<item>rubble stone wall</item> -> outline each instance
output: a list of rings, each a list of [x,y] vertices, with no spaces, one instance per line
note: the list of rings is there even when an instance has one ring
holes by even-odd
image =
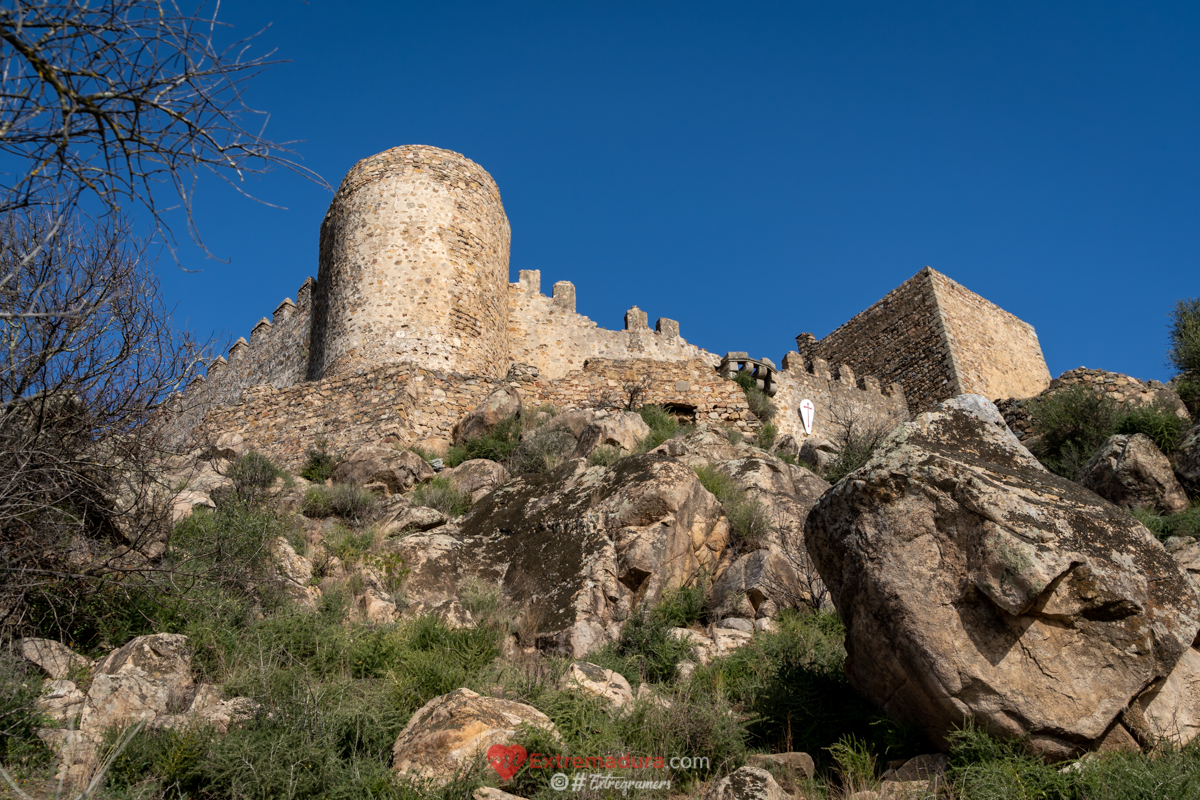
[[[874,375],[883,383],[899,382],[903,387],[911,415],[934,408],[941,401],[962,393],[980,393],[990,398],[1034,396],[1049,384],[1049,375],[1034,328],[943,275],[927,267],[820,341],[798,337],[798,344],[807,359],[820,358],[832,364],[848,364],[856,373]]]
[[[298,289],[295,302],[287,298],[277,306],[270,319],[263,317],[250,333],[249,340],[240,337],[230,348],[227,357],[219,357],[209,363],[206,375],[192,380],[183,395],[172,404],[176,409],[168,428],[170,441],[178,441],[189,434],[212,408],[237,403],[247,388],[264,384],[281,389],[304,381],[308,363],[312,300],[315,282],[310,276]]]
[[[343,179],[321,226],[318,285],[314,306],[312,348],[308,377],[315,379],[366,366],[403,362],[446,372],[502,376],[508,368],[508,286],[510,229],[496,184],[483,168],[458,153],[425,146],[404,146],[375,155],[357,163]]]
[[[1036,395],[1050,384],[1050,375],[1035,331],[1030,325],[940,273],[930,270],[939,313],[952,356],[958,384],[957,393],[979,394],[991,399],[1014,397],[1028,398]]]
[[[1177,393],[1157,380],[1141,381],[1128,375],[1083,367],[1065,371],[1051,382],[1037,397],[1044,397],[1074,386],[1087,386],[1098,394],[1106,396],[1118,404],[1141,407],[1159,403],[1174,410],[1176,414],[1185,419],[1190,419],[1189,413]],[[1038,398],[1006,398],[995,401],[1004,418],[1009,428],[1023,441],[1032,435],[1032,421],[1030,411],[1030,402]]]
[[[804,354],[811,360],[819,358],[831,364],[847,364],[856,374],[875,375],[883,385],[897,382],[902,385],[910,413],[915,414],[933,407],[943,399],[960,393],[942,317],[938,312],[936,293],[933,288],[933,270],[926,268],[816,343],[812,353]]]
[[[626,329],[619,331],[605,330],[585,316],[576,313],[575,286],[565,281],[555,284],[552,297],[543,295],[540,290],[540,271],[520,271],[518,282],[509,285],[509,314],[508,329],[511,362],[536,366],[543,377],[557,378],[582,368],[585,361],[596,358],[621,360],[654,359],[664,362],[704,361],[715,367],[719,360],[717,356],[679,338],[679,323],[661,318],[653,331],[646,323],[646,315],[635,307],[626,317]]]
[[[910,418],[902,386],[895,382],[883,387],[875,376],[856,377],[852,369],[844,364],[832,372],[824,360],[805,361],[797,351],[784,355],[782,369],[778,374],[778,391],[772,399],[777,409],[775,421],[781,435],[790,433],[800,444],[809,434],[805,433],[800,413],[800,403],[807,398],[814,404],[812,436],[837,441],[850,423],[862,427],[891,429]]]

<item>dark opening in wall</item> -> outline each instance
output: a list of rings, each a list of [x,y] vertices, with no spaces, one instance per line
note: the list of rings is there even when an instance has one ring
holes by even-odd
[[[695,423],[697,418],[697,411],[694,405],[678,403],[664,403],[662,408],[682,423],[691,424]]]

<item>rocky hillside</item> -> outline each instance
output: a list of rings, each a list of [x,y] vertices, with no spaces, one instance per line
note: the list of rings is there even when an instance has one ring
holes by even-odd
[[[456,426],[454,444],[445,454],[374,445],[330,453],[316,437],[301,475],[285,474],[230,431],[209,446],[159,466],[169,520],[156,537],[121,552],[122,569],[86,606],[29,608],[27,630],[4,658],[4,762],[18,792],[47,797],[56,781],[116,797],[648,797],[773,798],[1200,796],[1200,586],[1200,543],[1183,534],[1200,514],[1200,426],[1178,430],[1166,454],[1147,433],[1112,433],[1071,479],[1046,468],[987,399],[966,394],[889,432],[804,443],[706,425],[686,426],[661,410],[525,408],[517,390],[503,386]],[[77,555],[81,571],[107,555],[94,547]]]

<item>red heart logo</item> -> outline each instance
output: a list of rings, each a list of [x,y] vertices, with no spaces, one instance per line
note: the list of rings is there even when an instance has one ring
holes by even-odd
[[[519,769],[526,759],[527,755],[525,748],[520,745],[505,746],[500,744],[490,746],[486,754],[488,762],[501,778],[503,780],[510,780]]]

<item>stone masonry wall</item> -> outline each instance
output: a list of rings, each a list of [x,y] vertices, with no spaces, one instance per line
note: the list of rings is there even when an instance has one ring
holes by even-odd
[[[820,358],[831,364],[848,364],[856,374],[874,375],[884,384],[901,383],[911,415],[930,409],[942,400],[960,393],[955,379],[950,347],[937,306],[937,298],[933,286],[933,270],[925,268],[864,311],[860,313],[818,342],[805,344],[805,334],[797,338],[801,353],[809,362]]]
[[[486,170],[460,154],[426,146],[397,147],[358,162],[343,179],[322,224],[309,379],[387,363],[409,362],[431,370],[500,377],[508,368],[508,288],[510,229],[496,184]]]
[[[196,427],[211,408],[237,403],[248,387],[264,384],[280,389],[303,381],[307,370],[312,299],[315,282],[310,276],[298,289],[295,302],[286,298],[275,309],[270,320],[264,317],[251,330],[249,341],[240,337],[229,349],[228,358],[220,357],[209,363],[206,375],[191,382],[182,396],[173,403],[175,410],[168,428],[168,440],[180,441]]]
[[[743,392],[738,384],[720,377],[715,369],[702,360],[667,362],[645,359],[620,360],[590,359],[581,370],[556,380],[539,378],[534,385],[521,389],[523,402],[536,404],[549,403],[564,411],[579,408],[621,407],[626,397],[625,386],[644,385],[644,394],[640,395],[639,405],[646,404],[662,405],[680,413],[694,414],[695,421],[735,427],[747,432],[756,432],[761,425],[750,412]]]
[[[394,365],[278,388],[266,384],[245,390],[233,404],[212,408],[197,427],[191,446],[199,446],[226,432],[241,432],[249,448],[262,452],[292,471],[303,465],[307,450],[323,438],[334,453],[369,444],[405,446],[419,444],[440,451],[449,445],[454,424],[479,404],[493,390],[506,383],[516,387],[527,409],[550,403],[563,411],[619,402],[625,383],[652,376],[643,401],[694,410],[697,420],[736,427],[752,435],[761,426],[750,413],[740,386],[723,379],[704,362],[615,361],[598,359],[560,380],[522,377],[512,380],[438,373],[410,365]]]
[[[799,408],[802,400],[809,399],[814,403],[813,436],[836,441],[850,422],[860,426],[892,428],[910,419],[903,389],[898,382],[881,387],[879,380],[871,375],[857,378],[849,366],[842,364],[834,374],[824,360],[804,361],[799,353],[793,352],[783,356],[783,368],[777,375],[778,391],[772,399],[777,409],[775,421],[781,435],[790,434],[801,444],[808,435],[804,431]]]
[[[1013,397],[1032,397],[1050,385],[1050,376],[1035,330],[1028,324],[940,273],[930,270],[938,307],[951,352],[958,384],[957,393],[979,394],[991,399]]]
[[[543,377],[558,378],[581,368],[588,359],[655,359],[663,362],[704,361],[715,367],[719,359],[714,355],[680,338],[678,322],[661,318],[653,331],[648,327],[645,313],[633,308],[626,316],[626,330],[612,331],[600,328],[589,318],[576,313],[575,287],[566,280],[555,284],[552,298],[540,293],[540,271],[520,271],[518,283],[509,285],[509,314],[508,331],[511,361],[536,366]]]

